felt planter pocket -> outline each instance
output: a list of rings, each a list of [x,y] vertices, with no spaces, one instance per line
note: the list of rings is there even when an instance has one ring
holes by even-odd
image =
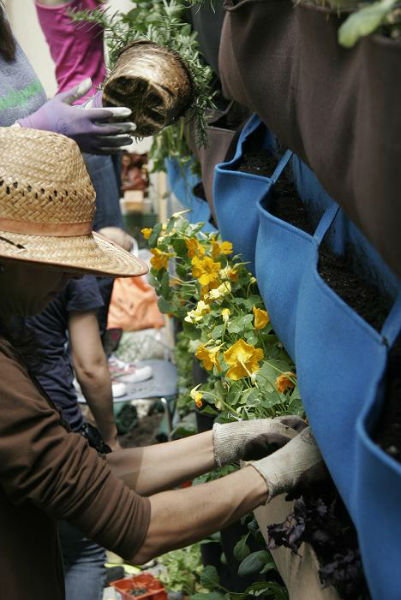
[[[191,211],[187,216],[188,221],[192,223],[204,222],[203,232],[210,232],[217,231],[210,221],[211,215],[208,203],[202,198],[197,196],[194,191],[200,182],[199,178],[192,173],[190,165],[186,167],[184,172],[180,167],[177,161],[173,159],[167,159],[166,164],[167,176],[171,190],[182,205],[185,208]]]
[[[327,210],[320,223],[310,245],[299,292],[296,320],[295,357],[297,366],[298,382],[306,412],[313,431],[329,470],[357,528],[367,577],[371,584],[371,591],[378,588],[371,582],[380,580],[388,556],[397,555],[399,565],[400,553],[399,536],[391,541],[399,545],[387,551],[385,561],[380,558],[384,553],[383,538],[378,538],[378,529],[386,536],[386,528],[375,525],[388,517],[383,514],[389,510],[387,494],[393,494],[392,489],[382,487],[387,476],[396,481],[397,497],[399,502],[401,489],[400,469],[396,466],[393,472],[387,472],[389,460],[363,433],[361,417],[369,406],[371,411],[377,410],[383,394],[383,378],[385,371],[389,349],[401,329],[401,302],[399,297],[393,305],[379,333],[351,308],[327,285],[318,272],[319,251],[323,238],[335,220],[341,216],[339,209],[334,206]],[[401,520],[398,503],[392,526],[400,532]],[[369,532],[372,526],[377,535],[375,548]],[[382,473],[373,463],[378,461],[378,457],[382,457],[383,469]],[[374,598],[397,598],[388,594],[386,589],[386,594],[377,594]],[[369,497],[376,487],[375,500]],[[363,436],[363,445],[359,439]]]
[[[378,36],[362,38],[352,50],[338,44],[338,29],[346,15],[340,16],[326,8],[303,2],[294,4],[289,0],[243,0],[237,3],[227,0],[220,49],[220,74],[225,95],[240,102],[256,112],[284,145],[294,151],[313,171],[330,196],[342,206],[348,215],[374,245],[388,264],[397,274],[401,275],[401,247],[399,243],[401,216],[398,199],[401,182],[401,113],[398,108],[401,89],[401,45],[397,41]]]
[[[257,235],[256,250],[256,274],[258,281],[259,289],[269,314],[275,332],[291,357],[295,360],[295,335],[297,306],[299,290],[306,259],[310,252],[310,247],[312,243],[312,235],[275,216],[269,211],[272,201],[272,193],[274,188],[272,184],[265,197],[259,201],[258,207],[260,222]],[[290,154],[286,154],[276,169],[273,184],[278,180],[280,174],[287,164]]]
[[[213,194],[218,226],[223,239],[233,243],[234,253],[240,253],[243,260],[247,262],[250,270],[254,272],[255,249],[256,239],[259,222],[257,203],[267,192],[273,180],[274,169],[271,177],[267,177],[237,170],[236,167],[243,157],[245,144],[251,143],[253,138],[257,139],[258,150],[268,150],[268,154],[274,159],[274,142],[273,137],[257,115],[253,115],[246,123],[239,137],[235,154],[232,160],[216,166],[215,171]]]
[[[376,409],[373,402],[358,421],[357,442],[357,460],[355,504],[357,509],[358,528],[363,561],[373,599],[399,600],[400,592],[399,567],[401,563],[401,546],[400,542],[401,528],[400,506],[401,502],[401,465],[397,463],[380,449],[369,437],[370,422],[375,415]]]
[[[388,455],[371,440],[371,433],[374,429],[380,413],[382,395],[379,391],[377,396],[373,394],[359,417],[357,424],[356,457],[356,480],[354,501],[361,548],[365,570],[373,598],[391,600],[399,600],[401,589],[399,574],[399,567],[401,563],[401,546],[400,542],[401,532],[401,465]],[[398,327],[398,320],[394,319],[393,325]],[[400,301],[397,311],[401,312]]]

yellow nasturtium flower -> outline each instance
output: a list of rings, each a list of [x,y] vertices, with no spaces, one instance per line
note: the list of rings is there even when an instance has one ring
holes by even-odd
[[[197,408],[201,408],[203,403],[202,404],[203,393],[197,390],[197,388],[193,388],[190,393],[191,398],[193,399]]]
[[[215,262],[209,257],[200,258],[196,256],[192,258],[192,275],[199,280],[201,286],[205,286],[216,283],[221,265],[219,262]]]
[[[233,246],[231,242],[218,242],[214,240],[212,242],[212,255],[214,259],[218,256],[222,254],[226,254],[227,255],[232,254],[233,248]]]
[[[203,367],[207,370],[212,370],[213,366],[215,366],[220,373],[221,369],[218,358],[219,346],[215,347],[208,348],[201,344],[195,353],[196,358],[201,361]]]
[[[227,265],[224,269],[220,270],[220,271],[219,275],[222,280],[226,280],[228,279],[234,282],[238,281],[238,272],[235,268],[228,266]]]
[[[244,339],[241,339],[234,343],[229,349],[224,352],[224,360],[230,367],[227,373],[227,377],[235,381],[245,377],[248,377],[259,370],[259,363],[264,357],[263,350],[246,343]]]
[[[284,393],[288,390],[294,389],[295,385],[295,384],[293,380],[296,376],[294,373],[290,372],[285,372],[280,375],[276,378],[275,385],[279,393]]]
[[[253,307],[254,321],[254,325],[255,329],[259,330],[265,328],[268,323],[269,323],[270,319],[268,312],[264,310]]]
[[[152,232],[152,228],[145,228],[141,229],[142,236],[147,240],[151,236]]]
[[[168,267],[169,258],[173,255],[172,254],[164,252],[156,248],[152,248],[151,251],[152,255],[153,255],[150,261],[152,266],[157,270],[165,269],[169,268]]]
[[[215,300],[219,300],[231,292],[231,286],[230,282],[226,281],[227,282],[224,282],[216,288],[212,289],[207,293],[205,297],[208,301]]]
[[[197,239],[193,238],[185,238],[185,242],[187,249],[189,258],[193,258],[193,257],[197,256],[201,257],[205,255],[205,248],[201,245]]]
[[[200,300],[197,305],[195,309],[188,312],[184,319],[185,321],[193,324],[194,323],[201,321],[204,314],[206,314],[211,311],[210,310],[210,306],[207,304],[202,300]]]

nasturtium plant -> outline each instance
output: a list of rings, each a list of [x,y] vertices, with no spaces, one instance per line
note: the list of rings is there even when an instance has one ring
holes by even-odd
[[[232,243],[222,240],[217,233],[204,233],[202,229],[203,223],[191,224],[186,220],[184,211],[175,215],[165,224],[159,224],[151,231],[147,228],[142,231],[151,251],[151,281],[159,298],[159,309],[181,322],[183,328],[179,338],[181,349],[185,339],[189,355],[195,357],[208,375],[207,381],[184,393],[185,397],[196,407],[218,415],[221,421],[269,417],[285,414],[304,414],[297,384],[295,367],[273,330],[268,313],[258,290],[257,281],[239,255],[234,255]]]

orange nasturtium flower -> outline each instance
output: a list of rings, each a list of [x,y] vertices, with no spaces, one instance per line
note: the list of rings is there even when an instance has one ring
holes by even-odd
[[[151,236],[152,232],[152,228],[145,228],[141,229],[142,236],[147,240]]]
[[[201,408],[203,403],[202,404],[203,393],[197,390],[197,388],[193,388],[190,393],[191,398],[193,399],[197,408]]]
[[[201,259],[196,256],[191,260],[192,266],[192,275],[199,280],[201,286],[206,286],[210,284],[214,284],[218,277],[219,271],[222,265],[218,262],[214,262],[211,258],[207,257]]]
[[[196,358],[201,361],[203,367],[207,370],[212,370],[213,366],[215,366],[220,373],[221,369],[219,362],[218,357],[219,346],[216,347],[206,348],[205,345],[201,344],[195,353]]]
[[[264,358],[264,354],[262,348],[257,348],[247,343],[242,338],[234,343],[229,349],[224,352],[224,360],[230,367],[226,374],[228,378],[236,381],[242,378],[250,376],[259,370],[259,363]]]
[[[254,321],[254,325],[255,329],[259,330],[265,328],[268,323],[269,323],[270,319],[268,312],[264,310],[253,307]]]
[[[293,380],[296,376],[294,373],[290,372],[285,372],[280,375],[276,378],[275,385],[279,393],[284,393],[288,390],[294,389],[295,385],[295,384]]]
[[[215,258],[220,255],[223,254],[229,255],[232,254],[233,248],[233,246],[231,242],[223,241],[225,242],[218,242],[214,240],[212,242],[212,254],[213,258]]]
[[[151,251],[152,255],[153,255],[150,261],[152,265],[156,270],[167,269],[168,267],[169,258],[173,255],[172,254],[164,252],[156,248],[152,248]]]
[[[187,249],[189,258],[192,258],[196,256],[200,256],[200,257],[205,255],[205,248],[201,245],[197,239],[193,238],[185,238],[185,242]]]

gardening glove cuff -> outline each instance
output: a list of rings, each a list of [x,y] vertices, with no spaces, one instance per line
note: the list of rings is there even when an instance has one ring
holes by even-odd
[[[252,460],[263,457],[279,448],[285,444],[297,434],[297,431],[288,425],[281,422],[281,418],[273,419],[258,419],[246,421],[239,421],[225,424],[215,423],[213,427],[213,437],[215,464],[219,467],[241,460]],[[301,422],[303,421],[295,416],[293,419],[297,419]]]
[[[296,487],[305,486],[322,477],[325,471],[324,463],[309,426],[307,427],[286,445],[269,456],[261,460],[250,463],[262,476],[266,481],[268,488],[268,502],[274,497],[282,493],[287,493],[291,491]]]

